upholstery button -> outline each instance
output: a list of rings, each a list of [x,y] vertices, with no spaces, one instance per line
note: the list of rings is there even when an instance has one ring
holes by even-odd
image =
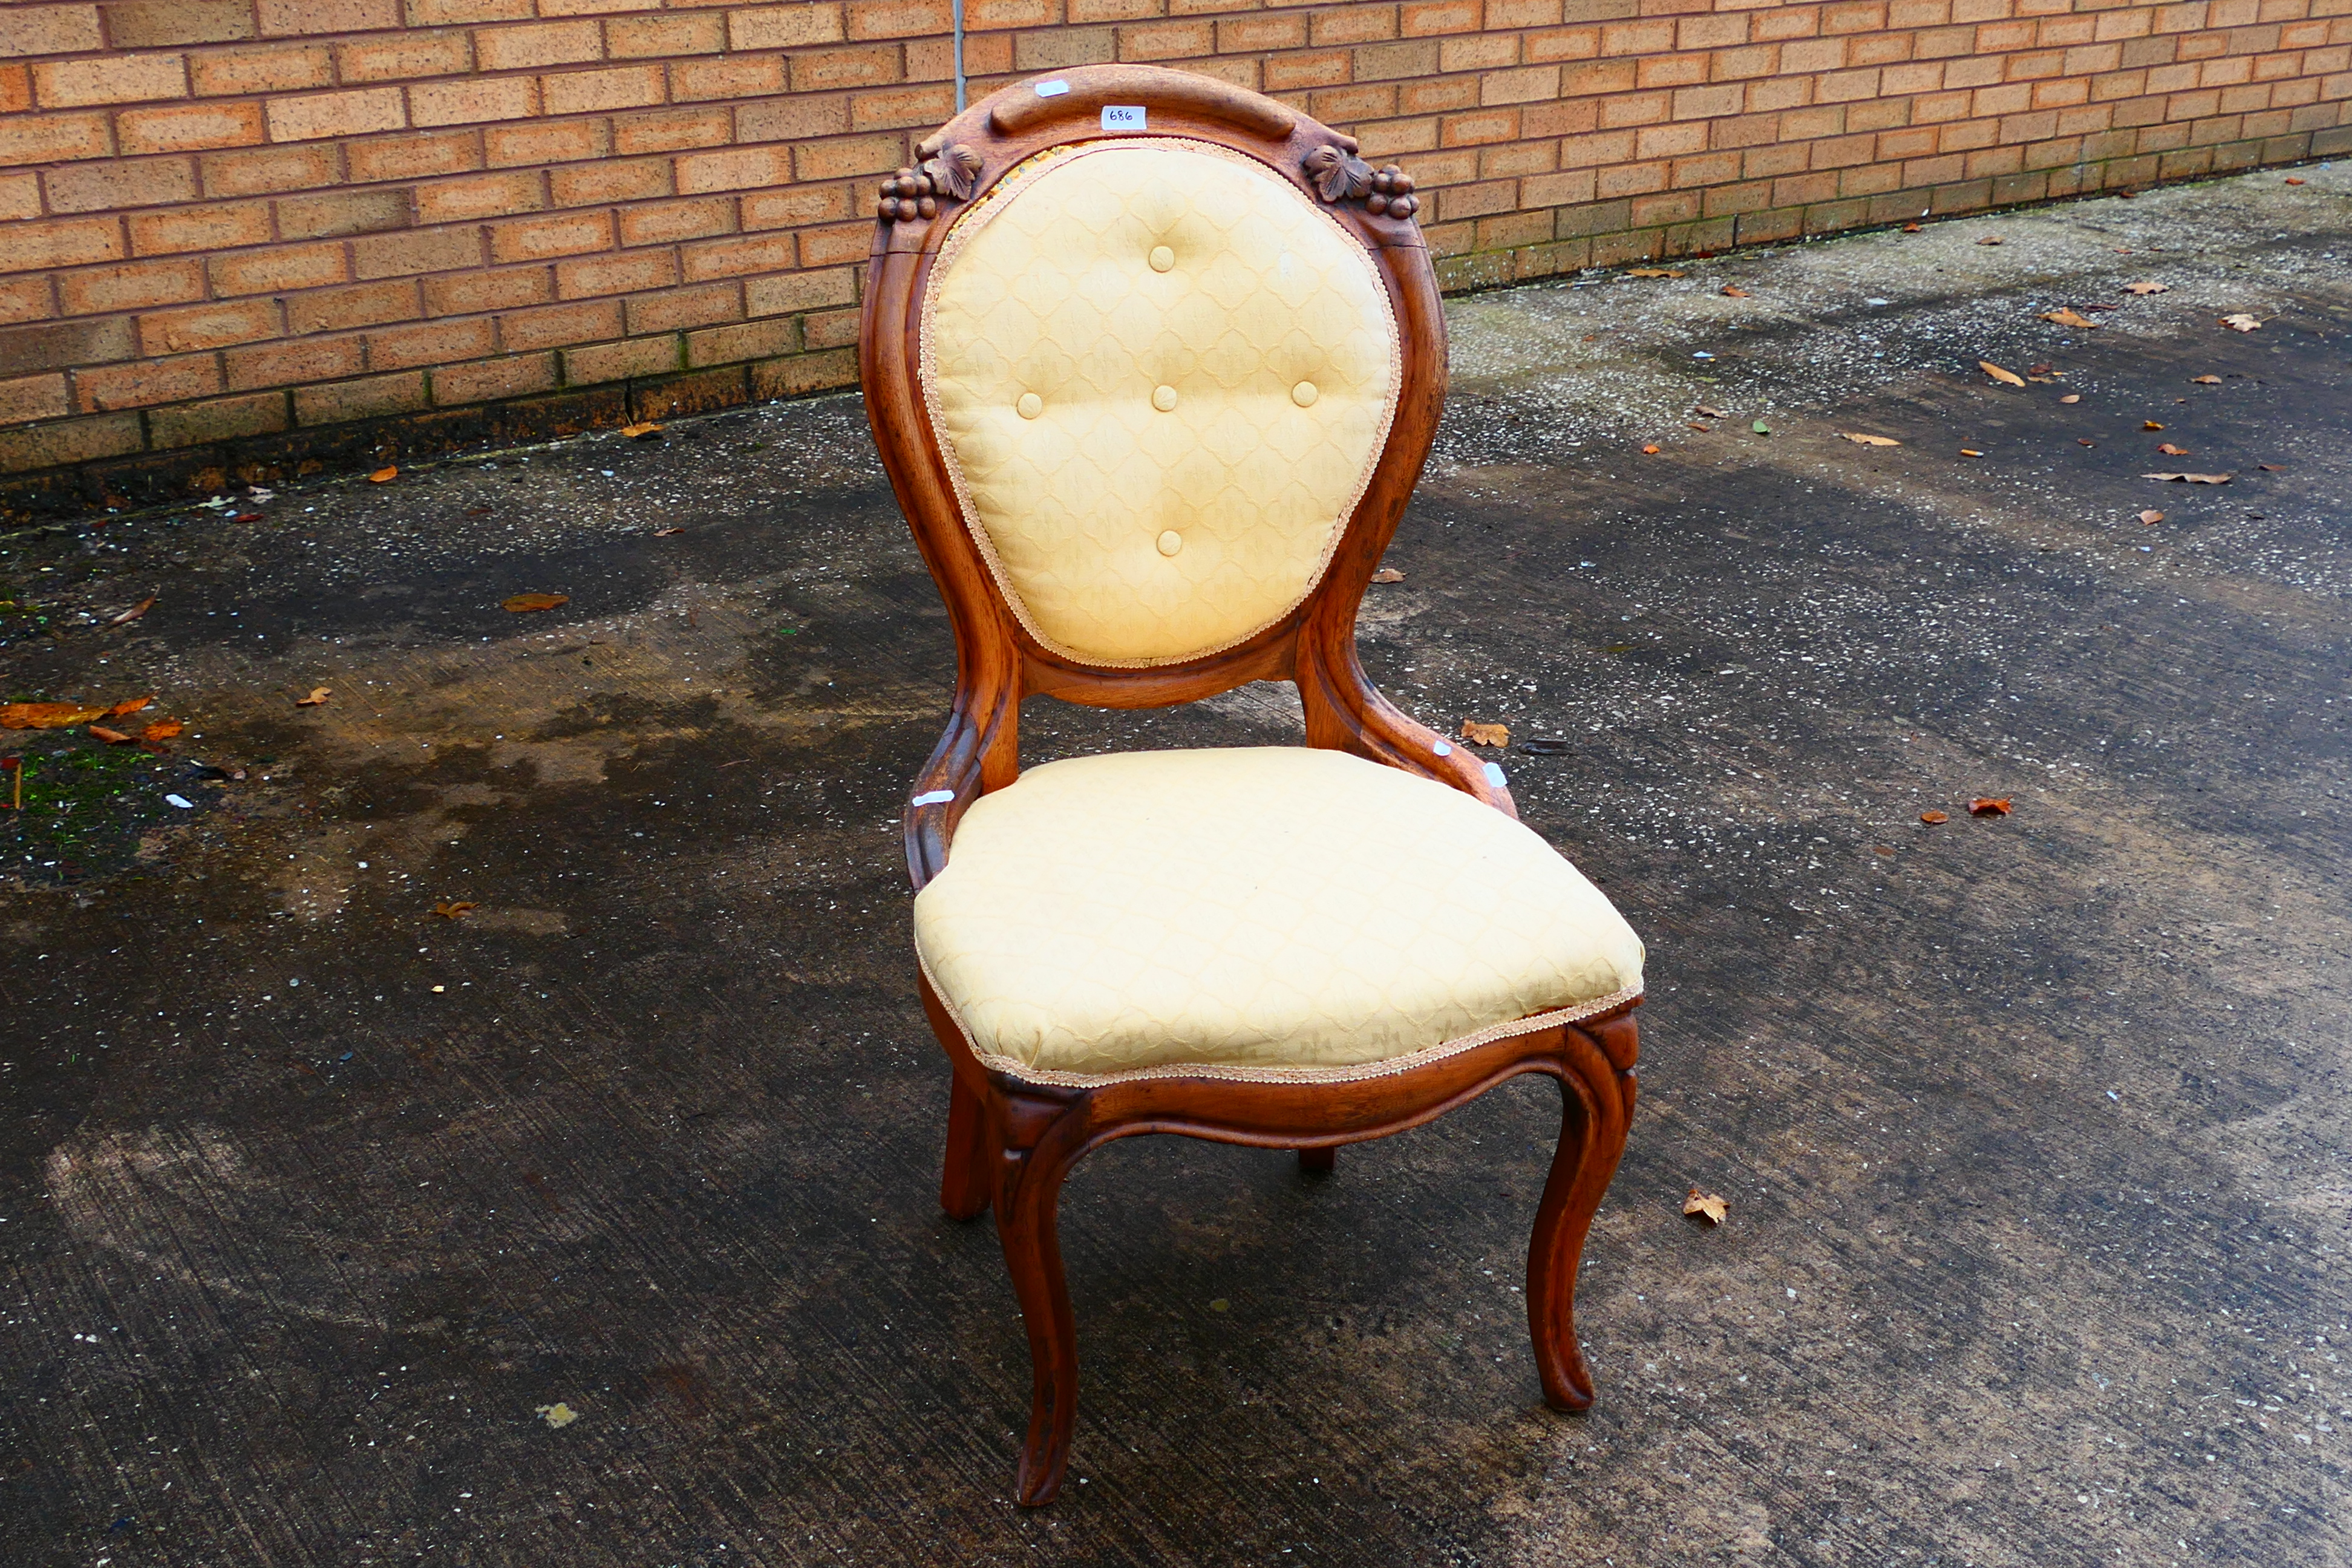
[[[1163,384],[1156,387],[1151,396],[1152,405],[1160,412],[1171,412],[1176,407],[1178,400],[1177,390],[1171,385]]]
[[[1016,404],[1016,410],[1024,419],[1034,420],[1041,415],[1043,405],[1041,397],[1034,392],[1022,394]]]
[[[1320,392],[1313,382],[1302,380],[1292,388],[1290,394],[1293,403],[1303,408],[1312,406],[1318,400]]]
[[[1161,555],[1171,557],[1177,554],[1182,547],[1181,535],[1174,530],[1161,531],[1157,540],[1157,548]]]
[[[1175,258],[1171,248],[1164,245],[1156,247],[1149,254],[1149,264],[1154,271],[1163,273],[1170,271],[1174,266]]]

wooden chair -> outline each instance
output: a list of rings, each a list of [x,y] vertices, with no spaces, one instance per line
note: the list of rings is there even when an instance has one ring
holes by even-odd
[[[1357,142],[1272,100],[1207,79],[1146,67],[1093,66],[1003,89],[919,143],[920,165],[883,182],[860,333],[869,417],[898,500],[950,610],[959,660],[952,714],[904,816],[923,1003],[954,1069],[940,1201],[959,1219],[992,1206],[1033,1351],[1034,1404],[1018,1475],[1021,1503],[1047,1503],[1065,1479],[1076,1397],[1076,1334],[1056,1240],[1056,1195],[1074,1162],[1109,1139],[1160,1131],[1298,1152],[1303,1169],[1330,1171],[1336,1147],[1418,1126],[1519,1073],[1549,1074],[1563,1090],[1563,1128],[1531,1239],[1526,1301],[1546,1401],[1576,1411],[1593,1398],[1572,1321],[1572,1291],[1587,1226],[1621,1157],[1633,1105],[1642,945],[1605,898],[1517,819],[1501,772],[1404,715],[1369,683],[1353,647],[1356,612],[1429,452],[1446,381],[1444,321],[1409,177],[1360,161]],[[1307,745],[1080,757],[1020,772],[1016,724],[1025,694],[1119,709],[1184,703],[1261,679],[1297,684]]]

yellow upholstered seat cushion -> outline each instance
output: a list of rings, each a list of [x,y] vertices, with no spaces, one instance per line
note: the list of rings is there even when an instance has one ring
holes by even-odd
[[[1047,155],[1013,173],[956,222],[928,283],[920,338],[923,392],[966,521],[1015,616],[1044,646],[1096,664],[1134,666],[1177,661],[1238,644],[1291,612],[1319,580],[1386,441],[1402,380],[1398,330],[1389,299],[1368,253],[1293,184],[1241,154],[1174,139],[1105,142]]]
[[[984,1062],[1029,1076],[1097,1075],[1189,1066],[1258,1077],[1356,1070],[1486,1037],[1548,1010],[1599,1011],[1640,993],[1643,945],[1606,898],[1530,829],[1461,792],[1382,765],[1324,749],[1277,747],[1118,753],[1049,763],[973,804],[957,828],[947,866],[915,900],[917,951],[935,987]]]

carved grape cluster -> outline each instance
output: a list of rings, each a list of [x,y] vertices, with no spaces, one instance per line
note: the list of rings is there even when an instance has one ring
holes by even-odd
[[[937,215],[941,198],[968,199],[975,187],[982,161],[970,148],[955,143],[926,158],[919,167],[903,167],[880,185],[877,210],[878,218],[886,223],[929,219]]]
[[[1343,145],[1320,145],[1307,154],[1304,167],[1321,199],[1328,204],[1362,197],[1370,213],[1408,219],[1419,209],[1412,178],[1394,163],[1377,171],[1353,153],[1354,142],[1349,139]]]

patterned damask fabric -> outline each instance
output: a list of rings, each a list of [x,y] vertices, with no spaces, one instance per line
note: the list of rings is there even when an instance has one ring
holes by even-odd
[[[920,331],[925,395],[967,519],[1013,610],[1043,645],[1095,664],[1137,666],[1178,661],[1238,644],[1295,608],[1319,579],[1386,440],[1401,383],[1399,333],[1384,288],[1368,254],[1297,189],[1255,161],[1198,142],[1169,140],[1095,142],[1017,170],[957,223],[932,273]]]
[[[1461,792],[1347,753],[1300,747],[1125,752],[1045,763],[974,804],[957,827],[948,865],[915,900],[919,958],[979,1054],[1023,1072],[1097,1075],[1189,1064],[1212,1068],[1337,1068],[1384,1062],[1507,1027],[1530,1015],[1628,999],[1641,991],[1643,946],[1606,898],[1530,829]]]

